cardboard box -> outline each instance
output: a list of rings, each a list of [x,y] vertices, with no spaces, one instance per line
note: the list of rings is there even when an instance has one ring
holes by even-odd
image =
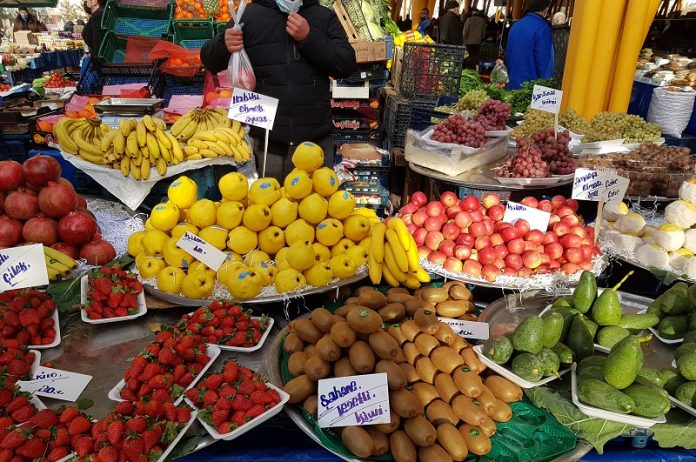
[[[403,47],[395,46],[393,56],[391,71],[391,79],[392,85],[396,93],[400,93],[400,84],[403,62]]]
[[[387,60],[387,48],[386,44],[383,40],[371,42],[367,41],[358,40],[349,42],[355,51],[357,63],[367,63]]]
[[[35,45],[39,43],[36,38],[31,31],[15,31],[14,34],[14,39],[16,44],[23,45]]]
[[[331,87],[332,98],[337,99],[369,99],[370,95],[370,89],[368,81],[356,84],[343,81],[332,80]]]

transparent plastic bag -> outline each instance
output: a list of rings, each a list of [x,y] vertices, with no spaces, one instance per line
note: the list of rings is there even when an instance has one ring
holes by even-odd
[[[256,82],[255,74],[249,58],[244,49],[231,54],[227,70],[228,79],[232,87],[241,88],[251,91],[255,90]],[[230,4],[230,10],[234,23],[233,29],[237,30],[241,30],[243,26],[241,22],[242,16],[246,6],[246,0],[242,0],[236,12],[231,1]]]
[[[502,60],[498,60],[490,75],[490,82],[496,84],[500,86],[507,84],[509,81],[509,77],[507,68]]]

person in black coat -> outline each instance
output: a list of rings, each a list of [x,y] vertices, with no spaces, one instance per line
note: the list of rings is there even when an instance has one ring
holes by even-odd
[[[460,19],[459,12],[459,3],[455,0],[449,0],[445,6],[446,12],[439,21],[439,42],[452,45],[463,45],[463,34],[462,36],[463,25]]]
[[[329,77],[344,78],[353,73],[356,67],[355,54],[337,17],[334,12],[318,4],[317,0],[305,0],[297,13],[284,14],[274,0],[257,0],[248,5],[242,19],[244,26],[242,31],[233,30],[231,20],[226,30],[207,42],[201,50],[201,61],[213,74],[226,69],[231,54],[244,48],[250,59],[256,78],[255,92],[277,98],[279,103],[274,125],[270,135],[266,172],[266,176],[273,176],[281,181],[293,169],[290,159],[296,146],[303,141],[311,141],[324,148],[326,165],[333,165],[333,148]],[[257,163],[261,165],[264,139],[262,130],[251,129],[256,142]]]
[[[82,37],[89,50],[91,56],[96,57],[97,56],[105,34],[105,30],[101,26],[103,11],[106,4],[106,0],[85,0],[83,7],[90,16],[82,32]]]

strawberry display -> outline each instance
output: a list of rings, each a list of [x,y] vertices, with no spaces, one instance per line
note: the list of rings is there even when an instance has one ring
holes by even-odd
[[[253,347],[258,344],[269,325],[269,318],[265,315],[258,319],[252,319],[252,311],[243,309],[239,306],[223,300],[215,300],[211,304],[197,309],[194,313],[183,316],[179,328],[189,332],[197,339],[212,344],[240,347]]]
[[[142,285],[133,274],[116,267],[103,267],[88,275],[87,303],[83,308],[90,319],[103,319],[129,316],[139,312],[138,296],[143,290]]]
[[[30,420],[38,411],[30,399],[32,395],[21,391],[13,385],[9,385],[6,380],[3,380],[0,376],[0,385],[4,385],[0,389],[0,429],[4,429],[18,424],[22,424]]]
[[[44,83],[44,88],[55,88],[74,87],[78,84],[74,80],[67,79],[61,74],[57,72],[53,72],[50,76]]]
[[[234,360],[228,360],[220,373],[207,374],[194,388],[187,390],[186,395],[189,401],[201,410],[200,418],[215,429],[219,434],[227,434],[242,426],[276,406],[280,403],[281,397],[277,391],[267,386],[262,377],[257,373],[248,368],[241,366]]]
[[[206,345],[192,336],[177,331],[163,330],[157,333],[153,342],[147,345],[144,350],[131,361],[130,366],[124,375],[125,385],[120,392],[121,399],[132,401],[137,401],[144,397],[169,402],[176,400],[201,372],[210,359],[206,354]]]
[[[56,305],[49,295],[34,289],[10,290],[0,294],[0,337],[6,340],[15,338],[21,345],[45,345],[53,343],[56,337],[56,332],[54,322],[52,318]]]
[[[27,380],[31,378],[31,368],[35,359],[35,353],[27,350],[25,346],[21,344],[15,339],[7,339],[0,338],[0,374],[4,374],[10,383],[14,383],[19,380]]]

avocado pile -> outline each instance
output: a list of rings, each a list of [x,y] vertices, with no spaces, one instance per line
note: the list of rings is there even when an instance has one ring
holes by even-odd
[[[684,343],[677,348],[674,354],[676,365],[676,369],[672,368],[661,371],[665,382],[664,387],[670,394],[680,401],[692,407],[696,407],[696,330],[688,331],[684,336]]]
[[[688,286],[683,282],[678,282],[671,287],[651,303],[647,310],[647,314],[660,318],[657,330],[660,336],[667,339],[681,339],[689,331],[696,330],[696,285]]]

